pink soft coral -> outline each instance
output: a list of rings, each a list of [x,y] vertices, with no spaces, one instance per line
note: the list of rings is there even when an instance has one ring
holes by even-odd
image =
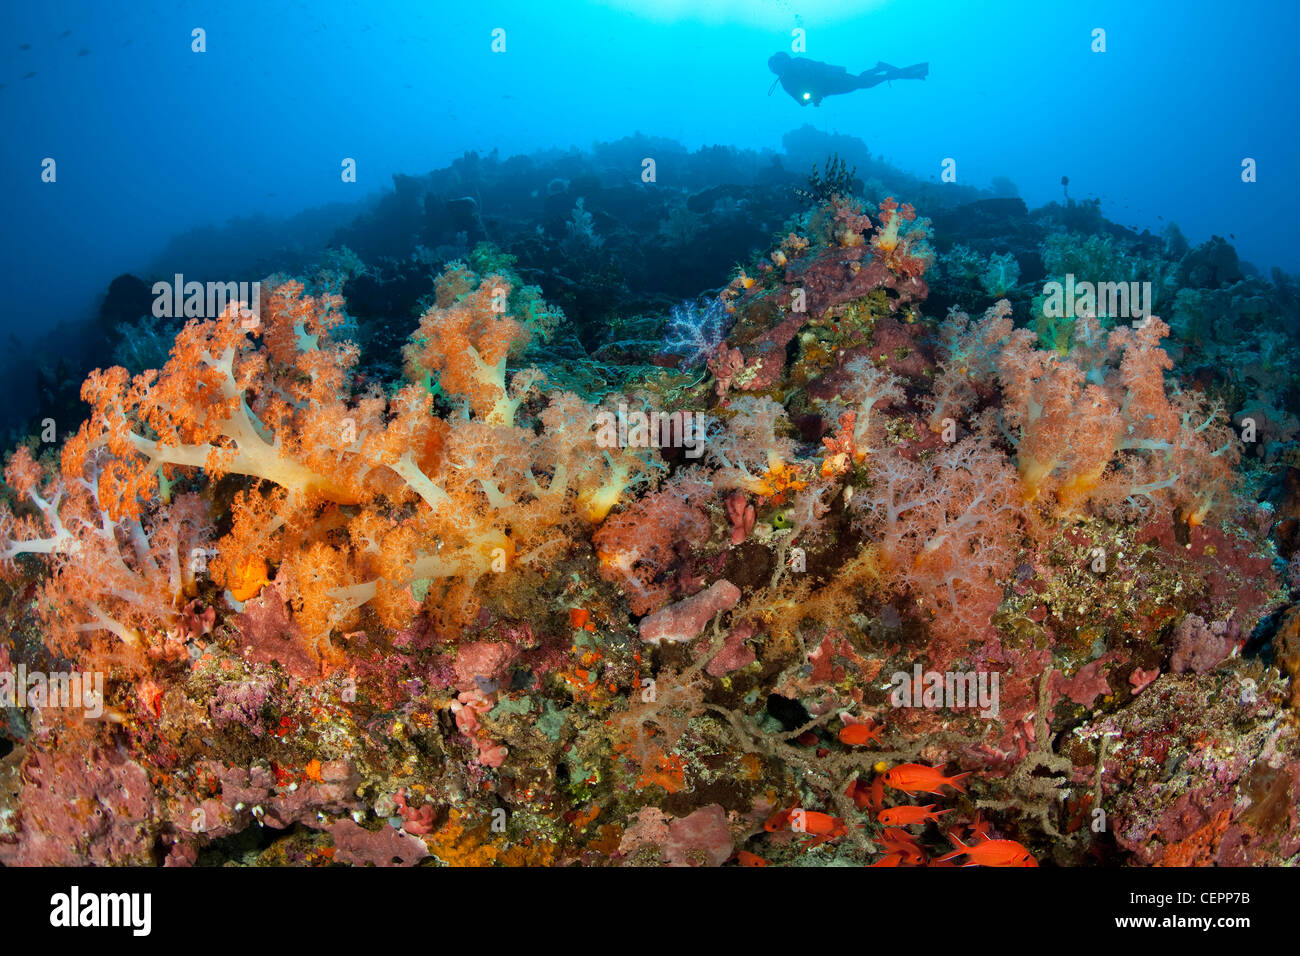
[[[871,489],[855,495],[852,505],[859,515],[859,524],[876,545],[877,573],[887,589],[904,586],[922,613],[932,620],[936,654],[956,653],[985,635],[1003,594],[1003,582],[1012,570],[1022,517],[1020,482],[1001,454],[980,439],[970,438],[941,450],[927,463],[914,462],[896,452],[873,458]]]
[[[1013,443],[1026,501],[1049,515],[1073,516],[1091,511],[1122,517],[1154,511],[1178,512],[1191,527],[1201,523],[1212,510],[1229,506],[1240,447],[1222,410],[1190,392],[1171,390],[1163,375],[1173,364],[1159,343],[1169,328],[1156,317],[1135,326],[1105,330],[1089,315],[1076,320],[1075,349],[1068,355],[1037,349],[1035,334],[1027,329],[1011,330],[1008,309],[1001,303],[973,325],[963,313],[953,313],[944,327],[948,354],[938,381],[930,424],[969,410],[983,391],[992,391],[994,366],[1001,402],[984,410],[980,425],[987,433],[1001,435]]]
[[[921,222],[917,222],[916,211],[910,204],[899,205],[893,197],[886,197],[880,204],[878,212],[881,223],[880,228],[872,238],[871,244],[882,255],[887,266],[894,272],[913,278],[922,276],[934,260],[933,252],[928,245],[926,229]]]
[[[1008,341],[1014,328],[1009,300],[1000,300],[986,312],[982,320],[972,321],[968,314],[953,308],[939,328],[944,362],[930,390],[928,424],[933,431],[940,432],[945,418],[955,419],[968,413],[974,404],[981,390],[992,391],[997,379],[998,357]]]
[[[611,515],[593,537],[600,563],[600,576],[623,586],[633,613],[641,615],[662,607],[673,595],[670,571],[684,556],[681,552],[703,543],[712,530],[704,505],[714,493],[706,478],[695,470],[680,471],[656,491],[642,497],[625,510]]]

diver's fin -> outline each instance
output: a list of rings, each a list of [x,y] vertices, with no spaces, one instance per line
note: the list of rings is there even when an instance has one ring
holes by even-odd
[[[925,79],[928,75],[928,62],[924,62],[900,69],[889,66],[890,73],[887,77],[888,80],[900,79]]]

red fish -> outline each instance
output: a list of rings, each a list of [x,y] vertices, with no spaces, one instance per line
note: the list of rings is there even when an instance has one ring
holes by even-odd
[[[887,826],[906,826],[925,822],[929,820],[937,820],[939,816],[952,811],[949,809],[932,813],[935,803],[923,807],[911,806],[901,806],[883,810],[877,815],[877,820]]]
[[[870,805],[870,793],[869,788],[865,787],[856,777],[849,785],[845,792],[845,796],[849,797],[854,803],[859,810],[866,810]]]
[[[940,788],[947,785],[962,793],[967,791],[957,782],[971,773],[967,772],[948,777],[944,776],[942,767],[932,767],[919,764],[910,763],[899,765],[884,773],[884,782],[892,788],[910,794],[918,792],[940,793]]]
[[[909,865],[923,865],[926,861],[926,856],[911,834],[906,831],[895,828],[888,828],[882,833],[881,840],[887,853],[893,855],[897,854],[901,857],[901,861]]]
[[[844,835],[847,831],[842,819],[821,812],[795,809],[790,812],[790,828],[795,831],[821,837],[830,837]]]
[[[769,861],[749,851],[743,850],[739,850],[736,855],[738,864],[743,867],[765,867],[769,865]]]
[[[848,831],[842,818],[823,813],[795,807],[772,815],[765,824],[765,829],[769,832],[785,830],[816,837],[809,846],[818,845],[845,835]]]
[[[787,829],[791,815],[792,810],[788,809],[773,813],[767,820],[764,825],[764,829],[768,832],[775,832],[781,830]]]
[[[860,779],[854,779],[846,790],[844,794],[853,800],[858,809],[876,812],[883,808],[883,781],[880,775],[876,775],[870,786],[864,785]]]
[[[988,822],[983,818],[982,813],[977,811],[974,819],[969,827],[972,836],[980,840],[987,840],[992,839],[992,835],[988,828]]]
[[[872,809],[877,811],[884,808],[884,798],[883,794],[884,784],[883,775],[877,774],[873,780],[870,788],[869,797],[869,805]]]
[[[904,830],[896,828],[886,828],[881,835],[881,840],[887,844],[892,843],[906,844],[913,847],[917,846],[916,839],[913,835]]]
[[[1037,861],[1030,852],[1018,842],[1009,840],[984,840],[968,845],[962,843],[954,834],[949,834],[950,839],[959,848],[950,853],[938,858],[935,862],[940,863],[966,853],[968,860],[966,866],[978,865],[992,867],[1038,867]]]
[[[839,731],[838,737],[842,743],[852,746],[862,746],[872,742],[879,743],[883,730],[883,726],[861,723],[863,724],[848,724]]]

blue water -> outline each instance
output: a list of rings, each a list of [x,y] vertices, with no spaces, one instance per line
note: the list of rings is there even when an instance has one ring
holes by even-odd
[[[389,188],[393,172],[421,174],[473,149],[512,153],[589,144],[640,132],[674,138],[692,148],[707,144],[780,148],[781,135],[805,123],[863,138],[872,151],[925,178],[937,178],[944,158],[955,158],[958,182],[984,187],[996,176],[1010,177],[1030,206],[1060,198],[1065,174],[1074,198],[1101,197],[1103,213],[1118,223],[1154,230],[1176,221],[1192,243],[1229,233],[1244,260],[1300,272],[1300,142],[1294,50],[1300,5],[1286,0],[1231,7],[1209,2],[855,2],[851,0],[636,0],[458,3],[254,2],[160,3],[8,3],[0,15],[0,120],[6,133],[0,160],[4,189],[0,342],[90,314],[113,275],[146,268],[174,233],[247,215],[285,216],[322,203],[354,202]],[[898,65],[929,61],[928,80],[890,83],[803,108],[771,86],[767,57],[790,46],[793,28],[806,30],[806,55],[860,71],[882,60]],[[207,53],[191,53],[191,29],[206,29]],[[1242,158],[1258,161],[1258,182],[1241,182]],[[357,160],[358,182],[341,182],[342,158]],[[57,161],[57,183],[41,182],[41,162]],[[1106,53],[1091,52],[1093,29],[1106,30]],[[505,53],[490,49],[495,28],[505,29]]]

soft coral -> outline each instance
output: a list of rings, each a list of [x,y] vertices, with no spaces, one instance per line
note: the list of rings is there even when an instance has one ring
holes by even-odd
[[[983,440],[973,437],[943,448],[926,462],[913,461],[895,450],[872,458],[870,489],[855,495],[852,503],[861,529],[872,539],[874,560],[863,564],[887,591],[903,587],[932,620],[935,655],[951,654],[984,637],[1003,594],[1003,582],[1012,570],[1022,517],[1020,483],[1001,453]]]
[[[1222,410],[1195,393],[1169,388],[1163,375],[1173,364],[1159,343],[1169,328],[1156,317],[1130,327],[1102,328],[1095,316],[1077,318],[1072,351],[1066,355],[1037,348],[1033,331],[1011,328],[1008,308],[1001,302],[976,323],[955,312],[945,325],[948,351],[931,420],[968,409],[996,380],[1001,402],[986,409],[980,419],[986,431],[1003,436],[1014,447],[1025,499],[1049,515],[1074,516],[1091,511],[1123,512],[1178,511],[1189,525],[1200,524],[1211,510],[1230,504],[1239,445]]]
[[[195,556],[203,553],[213,531],[204,507],[194,495],[177,496],[170,504],[153,509],[146,518],[112,517],[99,498],[100,472],[110,457],[100,448],[86,459],[83,475],[71,478],[61,475],[45,476],[25,448],[17,451],[6,469],[6,481],[35,505],[38,514],[17,518],[8,509],[0,512],[0,560],[10,565],[22,555],[40,555],[50,564],[38,606],[54,651],[75,656],[87,640],[111,655],[118,655],[122,646],[94,641],[95,634],[112,634],[136,656],[181,625],[189,598],[195,594]]]
[[[476,287],[460,292],[458,286],[440,285],[436,303],[421,316],[419,328],[406,351],[408,367],[422,369],[438,376],[438,384],[447,392],[464,400],[476,417],[490,424],[511,426],[520,403],[539,376],[529,369],[519,373],[507,383],[507,361],[527,344],[532,336],[527,326],[507,313],[512,284],[503,275],[491,274],[479,281]]]
[[[190,321],[179,335],[166,366],[131,378],[121,367],[91,373],[81,393],[93,413],[63,450],[64,474],[79,477],[94,449],[104,446],[112,455],[98,472],[99,495],[112,515],[137,517],[157,490],[160,467],[205,468],[213,478],[232,473],[273,481],[296,498],[356,502],[360,492],[349,480],[359,470],[346,467],[353,455],[358,413],[343,402],[342,377],[356,360],[356,347],[331,345],[325,335],[339,320],[337,299],[304,297],[300,283],[286,282],[272,292],[260,321],[252,324],[236,302],[216,319]],[[267,349],[255,348],[257,334],[265,336]]]
[[[693,468],[677,473],[660,488],[642,497],[626,509],[610,516],[592,538],[601,564],[601,576],[623,586],[633,613],[639,615],[658,610],[674,596],[671,571],[683,556],[680,551],[701,544],[709,536],[711,525],[704,505],[714,493],[706,477]]]

